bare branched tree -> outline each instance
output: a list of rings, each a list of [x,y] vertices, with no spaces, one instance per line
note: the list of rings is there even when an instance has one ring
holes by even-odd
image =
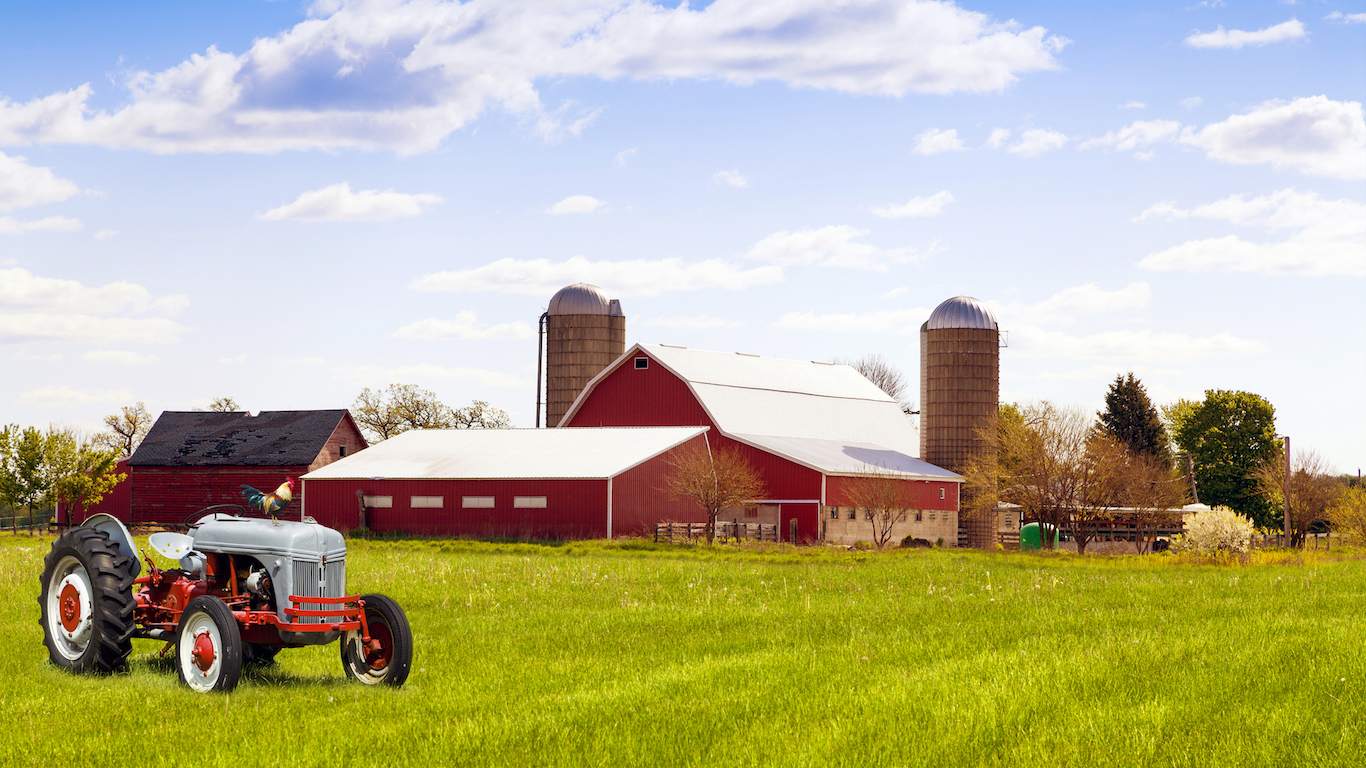
[[[123,406],[119,413],[106,416],[103,421],[110,431],[97,434],[92,439],[94,445],[115,449],[121,459],[131,456],[153,425],[154,419],[147,410],[143,402],[137,402],[134,406]]]
[[[231,397],[219,397],[212,401],[206,410],[213,412],[236,412],[242,410],[238,403]]]
[[[1176,509],[1186,502],[1186,479],[1179,469],[1171,467],[1162,458],[1146,454],[1130,453],[1123,483],[1122,498],[1124,505],[1129,507],[1135,529],[1135,549],[1138,554],[1144,554],[1149,551],[1156,528],[1170,520],[1173,514],[1170,510]]]
[[[376,443],[412,429],[445,429],[508,428],[511,424],[509,414],[478,399],[465,408],[453,409],[442,403],[434,393],[409,384],[392,384],[385,390],[363,389],[351,408],[352,415],[370,443]]]
[[[1328,513],[1341,489],[1341,483],[1333,474],[1331,466],[1323,456],[1312,449],[1296,451],[1291,463],[1291,477],[1289,482],[1291,546],[1302,547],[1306,535],[1314,524],[1328,519]],[[1261,464],[1254,473],[1260,493],[1274,504],[1283,508],[1285,496],[1285,456],[1283,448],[1279,457]]]
[[[666,482],[666,488],[671,498],[694,503],[707,514],[707,544],[713,544],[718,515],[725,509],[743,505],[747,502],[764,498],[768,494],[765,485],[758,471],[752,467],[738,448],[720,447],[712,450],[705,441],[701,443],[695,441],[677,450],[667,461],[669,472]]]
[[[852,367],[894,400],[901,408],[903,412],[909,415],[915,411],[915,405],[909,397],[910,385],[906,375],[894,366],[882,355],[873,353],[856,360],[834,359],[835,363]]]
[[[867,516],[872,528],[872,541],[879,550],[884,548],[891,539],[895,522],[903,521],[914,502],[908,483],[897,474],[883,467],[869,466],[863,474],[849,480],[847,494],[849,503]]]

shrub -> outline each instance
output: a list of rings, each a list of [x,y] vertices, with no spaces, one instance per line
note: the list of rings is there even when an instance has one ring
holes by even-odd
[[[1199,554],[1244,553],[1250,549],[1249,541],[1254,529],[1250,520],[1225,506],[1219,506],[1212,509],[1185,515],[1183,519],[1184,525],[1184,534],[1174,538],[1171,550],[1180,553],[1190,552]]]
[[[1345,540],[1355,545],[1366,545],[1366,487],[1358,487],[1346,489],[1337,497],[1328,511],[1328,518],[1333,525],[1335,531],[1342,535]]]
[[[933,545],[927,539],[917,538],[912,535],[908,535],[900,542],[900,547],[905,548],[931,548]]]

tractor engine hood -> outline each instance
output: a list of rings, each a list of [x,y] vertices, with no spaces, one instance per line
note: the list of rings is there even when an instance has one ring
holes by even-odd
[[[318,562],[344,559],[346,551],[345,540],[337,531],[315,523],[219,515],[190,530],[190,535],[194,541],[194,549],[203,552],[248,555],[264,560],[269,557]]]

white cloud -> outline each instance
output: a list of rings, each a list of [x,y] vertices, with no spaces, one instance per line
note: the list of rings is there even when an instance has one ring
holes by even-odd
[[[98,240],[107,240],[112,238],[118,234],[118,230],[102,230],[95,233],[94,238]]]
[[[1136,220],[1164,219],[1169,221],[1196,218],[1222,221],[1286,234],[1284,239],[1268,242],[1252,242],[1232,234],[1187,242],[1145,257],[1137,266],[1157,271],[1226,272],[1249,272],[1275,274],[1366,276],[1366,205],[1350,200],[1326,201],[1314,193],[1285,189],[1270,195],[1249,199],[1236,195],[1186,211],[1169,202],[1158,203],[1142,213]]]
[[[744,322],[703,314],[694,316],[656,317],[645,317],[640,319],[640,324],[674,329],[705,330],[742,327]]]
[[[1093,283],[1067,288],[1042,301],[1034,303],[1016,302],[1005,304],[992,303],[994,309],[1003,322],[1008,320],[1013,324],[1038,325],[1069,325],[1082,318],[1105,313],[1140,309],[1148,304],[1151,294],[1150,286],[1142,281],[1117,290],[1106,290]]]
[[[812,229],[777,232],[763,239],[746,253],[746,258],[767,261],[784,266],[806,265],[886,271],[891,264],[903,264],[924,258],[936,249],[936,243],[923,253],[911,248],[883,249],[860,240],[870,233],[847,225],[839,225]]]
[[[884,333],[891,332],[901,334],[915,333],[928,317],[931,311],[922,307],[905,309],[873,311],[861,313],[845,313],[821,314],[811,311],[785,313],[771,326],[779,329],[819,332],[867,333]]]
[[[1196,96],[1192,96],[1181,100],[1178,104],[1187,109],[1193,109],[1203,104],[1204,100],[1202,97]]]
[[[952,151],[960,151],[966,148],[957,135],[956,129],[943,130],[935,128],[925,130],[917,136],[917,144],[912,151],[917,154],[924,155],[932,155]]]
[[[1008,152],[1026,158],[1031,158],[1046,152],[1061,149],[1070,139],[1065,134],[1047,129],[1031,129],[1023,132],[1018,142],[1007,148]]]
[[[748,182],[746,178],[737,171],[728,171],[722,170],[716,172],[710,179],[710,184],[717,185],[728,186],[734,188],[744,188],[748,186]]]
[[[490,326],[478,324],[474,311],[463,310],[458,312],[453,320],[443,320],[435,318],[429,318],[406,325],[391,334],[393,338],[478,340],[491,339],[527,339],[535,336],[535,331],[529,324],[522,322],[505,323]]]
[[[985,144],[986,147],[992,149],[1000,149],[1007,142],[1011,135],[1011,130],[1004,128],[995,128],[989,136]]]
[[[1147,146],[1160,141],[1170,141],[1176,138],[1181,126],[1180,122],[1168,120],[1153,120],[1149,121],[1136,121],[1116,131],[1109,131],[1102,137],[1087,140],[1080,145],[1081,150],[1097,146],[1102,146],[1121,151],[1127,151]]]
[[[618,153],[615,157],[615,164],[620,167],[625,166],[628,162],[638,151],[634,148],[629,148]]]
[[[62,232],[77,231],[83,228],[83,224],[77,219],[59,216],[50,216],[42,219],[30,221],[22,221],[6,216],[0,216],[0,234],[8,234],[12,235],[30,232]]]
[[[606,206],[606,202],[587,195],[574,195],[563,199],[549,208],[546,212],[556,215],[593,213]]]
[[[942,191],[927,197],[914,197],[906,203],[901,205],[889,205],[885,207],[871,209],[876,216],[887,218],[929,217],[936,216],[942,213],[944,206],[954,201],[953,195],[947,191]]]
[[[905,286],[900,286],[890,290],[881,297],[885,299],[893,298],[901,295],[905,295],[909,293],[909,288]]]
[[[134,399],[129,389],[105,390],[74,389],[68,386],[49,386],[22,393],[19,397],[20,402],[51,408],[71,408],[94,404],[126,403]]]
[[[401,193],[390,190],[361,190],[353,193],[347,181],[302,193],[295,201],[275,208],[261,215],[262,219],[279,221],[284,220],[319,222],[362,221],[381,221],[418,216],[425,207],[441,202],[442,198],[433,194],[415,194]]]
[[[388,368],[377,366],[355,366],[338,368],[336,373],[368,386],[382,387],[395,382],[421,382],[433,380],[471,380],[488,387],[523,387],[534,383],[534,377],[521,378],[503,372],[484,369],[442,366],[433,364],[416,364]]]
[[[1264,345],[1259,341],[1243,339],[1226,332],[1203,336],[1174,332],[1159,332],[1146,329],[1122,330],[1076,335],[1029,326],[1011,329],[1011,353],[1029,356],[1051,356],[1122,361],[1130,365],[1140,362],[1165,362],[1181,360],[1196,360],[1216,355],[1253,354],[1264,351]]]
[[[159,361],[157,357],[149,355],[145,355],[130,351],[118,350],[101,350],[88,352],[82,355],[82,359],[91,362],[128,366],[142,365]]]
[[[1239,49],[1245,46],[1259,46],[1287,40],[1301,38],[1306,35],[1304,25],[1294,18],[1285,22],[1256,31],[1226,30],[1220,25],[1215,32],[1203,33],[1194,33],[1187,37],[1184,42],[1188,47],[1214,49]]]
[[[1131,100],[1119,106],[1120,109],[1144,109],[1147,107],[1145,103],[1134,100]]]
[[[0,211],[7,211],[65,200],[79,193],[81,189],[73,182],[55,176],[49,168],[29,165],[24,157],[10,156],[0,151]]]
[[[142,343],[162,343],[176,341],[186,329],[165,317],[128,317],[146,313],[173,315],[188,305],[188,299],[182,295],[172,295],[154,299],[146,288],[126,281],[120,281],[93,288],[72,280],[39,277],[22,268],[0,269],[0,342],[12,342],[42,340],[83,342],[96,344],[137,342]]]
[[[654,260],[590,261],[580,255],[561,262],[552,262],[546,259],[524,260],[505,258],[481,267],[429,274],[413,282],[409,287],[421,291],[487,291],[547,297],[566,285],[584,281],[601,286],[614,296],[654,296],[669,292],[705,289],[741,290],[755,286],[777,284],[784,280],[782,267],[766,266],[749,269],[717,258],[693,263],[676,258]]]
[[[162,72],[136,72],[126,79],[128,101],[112,111],[94,108],[89,84],[22,103],[0,99],[0,144],[69,143],[135,148],[156,152],[207,151],[274,152],[293,149],[384,148],[406,153],[427,151],[493,107],[532,119],[542,135],[579,130],[596,112],[572,121],[543,106],[536,86],[543,81],[582,77],[606,80],[717,80],[741,86],[767,80],[791,86],[872,95],[1000,91],[1027,73],[1058,68],[1055,56],[1068,42],[1045,31],[931,0],[863,0],[834,4],[821,0],[796,0],[758,4],[723,0],[700,7],[684,3],[671,7],[643,0],[593,0],[548,4],[535,0],[471,0],[461,3],[426,0],[317,0],[305,21],[277,35],[259,38],[240,56],[211,47]]]
[[[1324,17],[1324,20],[1346,24],[1366,24],[1366,13],[1345,14],[1340,11],[1335,11]]]
[[[1181,143],[1204,149],[1210,158],[1230,163],[1243,165],[1267,163],[1277,168],[1289,168],[1313,175],[1352,179],[1366,178],[1366,124],[1361,103],[1335,101],[1322,95],[1286,101],[1270,100],[1240,115],[1234,115],[1222,122],[1207,125],[1198,130],[1188,127],[1182,130]]]

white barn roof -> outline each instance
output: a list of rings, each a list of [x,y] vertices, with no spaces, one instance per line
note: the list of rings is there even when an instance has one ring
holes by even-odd
[[[705,432],[706,427],[621,427],[617,428],[537,429],[422,430],[405,432],[303,476],[307,479],[609,479]]]
[[[638,343],[587,385],[561,423],[569,421],[599,381],[643,350],[686,383],[721,432],[730,437],[760,435],[871,444],[914,458],[919,452],[919,438],[915,427],[893,399],[850,366],[759,357]]]
[[[876,444],[847,441],[813,439],[809,438],[738,434],[733,438],[829,475],[862,475],[874,472],[884,472],[912,479],[948,481],[962,481],[962,476],[903,453]]]

